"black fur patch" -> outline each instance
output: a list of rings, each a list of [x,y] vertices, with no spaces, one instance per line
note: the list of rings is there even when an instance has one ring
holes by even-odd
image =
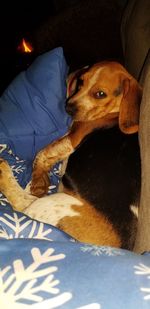
[[[65,176],[62,178],[65,185],[73,189],[76,188],[82,197],[91,202],[96,209],[100,209],[116,228],[121,236],[122,242],[122,247],[128,249],[132,249],[134,240],[135,218],[130,209],[130,205],[133,205],[138,202],[140,194],[141,180],[140,153],[137,134],[127,135],[123,133],[117,127],[105,130],[97,130],[90,134],[82,144],[70,158],[68,164]]]

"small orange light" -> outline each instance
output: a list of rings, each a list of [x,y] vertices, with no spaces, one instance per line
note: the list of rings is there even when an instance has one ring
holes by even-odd
[[[26,53],[31,53],[33,50],[33,48],[29,42],[28,42],[23,38],[20,44],[17,49],[21,52]]]

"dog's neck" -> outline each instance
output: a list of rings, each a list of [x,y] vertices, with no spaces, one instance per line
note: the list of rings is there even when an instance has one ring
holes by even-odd
[[[100,128],[112,127],[117,124],[118,124],[118,113],[114,113],[112,116],[112,114],[107,116],[107,119],[106,117],[98,119],[91,121],[84,122],[78,121],[74,122],[71,128],[69,135],[72,145],[74,149],[80,144],[84,137],[90,133],[95,129]]]

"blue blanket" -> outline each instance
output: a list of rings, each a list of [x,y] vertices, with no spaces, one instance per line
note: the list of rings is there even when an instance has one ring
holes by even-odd
[[[32,64],[27,70],[22,72],[13,80],[0,99],[0,144],[7,146],[5,151],[1,151],[0,155],[8,161],[11,166],[15,165],[16,158],[19,158],[18,163],[21,159],[22,168],[21,173],[16,172],[13,168],[16,177],[18,174],[18,181],[24,189],[31,179],[32,165],[35,154],[46,145],[61,137],[67,132],[72,120],[65,110],[66,94],[66,81],[68,73],[68,67],[63,53],[63,49],[59,47],[36,58]],[[59,182],[59,167],[60,163],[58,163],[50,173],[50,176],[53,192],[57,192],[57,186]]]
[[[68,68],[63,53],[63,49],[59,47],[38,57],[26,71],[20,73],[11,83],[0,98],[0,144],[7,144],[12,149],[13,153],[23,159],[32,161],[36,153],[47,144],[62,136],[67,132],[69,124],[71,123],[71,119],[65,110],[66,92],[66,80],[68,72]]]
[[[0,308],[15,309],[22,309],[26,308],[41,309],[59,308],[66,309],[101,309],[105,308],[114,309],[146,309],[150,308],[150,254],[140,255],[124,250],[108,247],[88,245],[84,243],[77,242],[61,231],[50,225],[44,224],[31,219],[20,213],[11,211],[4,208],[0,207]]]

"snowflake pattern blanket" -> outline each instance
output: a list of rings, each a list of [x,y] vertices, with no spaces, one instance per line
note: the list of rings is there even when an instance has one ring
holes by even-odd
[[[77,241],[58,229],[52,226],[32,219],[19,212],[13,211],[5,197],[1,193],[0,198],[0,308],[15,309],[24,309],[28,308],[35,309],[50,309],[54,308],[71,309],[142,309],[150,308],[150,256],[148,252],[142,255],[135,254],[129,251],[108,247],[88,245]],[[12,122],[8,122],[8,114],[9,110],[6,105],[0,112],[6,111],[4,119],[1,114],[0,124],[1,128],[0,139],[0,155],[9,161],[15,176],[24,189],[29,182],[31,177],[31,162],[35,152],[43,145],[48,142],[48,132],[44,135],[40,134],[44,128],[42,123],[40,132],[34,128],[34,139],[29,127],[28,134],[15,127],[12,133],[10,129]],[[57,192],[57,186],[59,182],[59,174],[60,162],[50,173],[52,184],[49,193]],[[52,51],[52,55],[61,53],[62,58],[62,49]],[[13,100],[14,107],[18,104],[15,93]],[[24,156],[21,156],[23,149],[23,143],[25,143],[26,149]],[[11,92],[8,88],[7,93],[9,93],[9,101],[12,94],[12,84],[11,86]],[[60,135],[63,133],[62,127],[61,130],[52,131]],[[64,120],[66,127],[69,122],[65,116]],[[10,111],[15,116],[16,109],[14,108]],[[62,110],[60,109],[58,114],[62,116]],[[55,70],[58,74],[63,70]],[[44,108],[47,111],[47,102]],[[37,93],[33,87],[35,92],[37,102]],[[0,103],[2,107],[3,97]],[[21,115],[23,120],[24,114]],[[33,67],[37,70],[37,66]]]

